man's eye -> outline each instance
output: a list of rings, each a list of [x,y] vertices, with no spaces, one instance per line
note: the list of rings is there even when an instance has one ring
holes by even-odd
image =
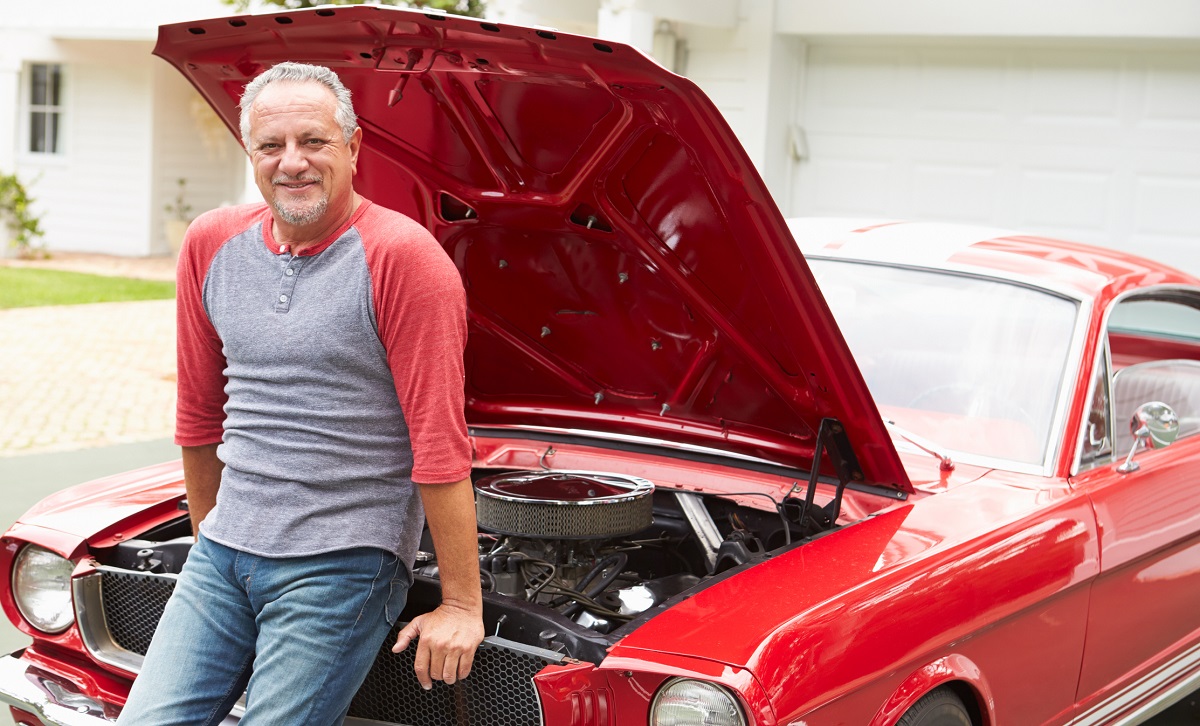
[[[316,146],[324,143],[324,139],[309,139],[304,142],[308,145]]]

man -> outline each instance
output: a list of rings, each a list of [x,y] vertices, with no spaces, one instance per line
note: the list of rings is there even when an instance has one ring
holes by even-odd
[[[251,81],[241,100],[241,133],[265,204],[215,210],[193,222],[181,253],[178,276],[179,394],[176,440],[181,446],[189,508],[197,539],[119,721],[127,726],[218,724],[244,690],[248,696],[243,726],[339,724],[406,598],[424,513],[432,532],[442,580],[443,604],[404,627],[393,651],[416,641],[415,676],[424,688],[466,677],[483,633],[469,445],[463,413],[465,295],[456,269],[435,240],[418,223],[360,197],[351,186],[362,137],[347,90],[333,72],[322,67],[283,62]]]

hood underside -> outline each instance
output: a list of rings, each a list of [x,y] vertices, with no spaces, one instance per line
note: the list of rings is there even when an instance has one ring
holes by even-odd
[[[577,36],[398,9],[360,6],[200,21],[161,27],[156,53],[177,66],[234,131],[241,89],[254,75],[283,60],[317,63],[333,68],[352,92],[364,136],[356,188],[368,198],[413,217],[429,228],[460,269],[468,293],[470,333],[467,355],[467,418],[475,426],[544,426],[650,437],[735,452],[809,470],[820,420],[835,417],[845,429],[866,483],[911,490],[859,372],[779,212],[745,153],[713,104],[692,83],[665,70],[630,47]]]

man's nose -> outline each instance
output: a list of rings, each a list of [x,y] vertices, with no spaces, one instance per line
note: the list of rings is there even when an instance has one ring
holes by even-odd
[[[279,170],[289,175],[294,176],[306,170],[309,166],[305,152],[302,146],[297,143],[287,143],[280,159]]]

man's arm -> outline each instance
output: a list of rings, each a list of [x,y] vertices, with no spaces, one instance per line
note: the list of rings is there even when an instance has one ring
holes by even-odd
[[[392,652],[401,652],[418,636],[415,666],[416,677],[424,689],[431,689],[433,679],[450,684],[469,675],[476,649],[483,639],[482,604],[478,558],[478,541],[472,483],[469,477],[453,484],[417,485],[434,542],[442,589],[442,602],[434,611],[415,617],[400,633]]]
[[[215,505],[224,465],[217,456],[217,444],[182,447],[182,458],[188,505],[194,535],[198,535],[200,522],[205,518]]]

